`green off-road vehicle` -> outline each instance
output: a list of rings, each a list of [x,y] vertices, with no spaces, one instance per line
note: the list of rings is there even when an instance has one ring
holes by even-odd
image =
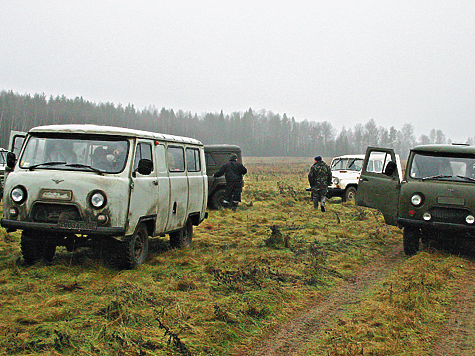
[[[404,251],[406,255],[413,255],[417,253],[421,240],[442,239],[446,242],[456,243],[457,238],[475,238],[475,147],[466,145],[439,145],[434,144],[416,146],[410,151],[404,176],[400,173],[393,150],[380,148],[368,147],[359,182],[356,204],[365,207],[375,208],[381,211],[387,224],[403,228],[403,237]],[[385,153],[387,157],[382,172],[370,172],[366,169],[371,155]]]
[[[206,164],[206,168],[208,177],[208,207],[215,209],[221,209],[223,206],[223,202],[225,195],[225,191],[226,183],[224,175],[215,179],[213,175],[220,169],[222,165],[229,161],[231,154],[236,154],[238,158],[238,161],[242,163],[242,156],[241,149],[238,145],[219,144],[214,145],[205,145],[204,148]]]

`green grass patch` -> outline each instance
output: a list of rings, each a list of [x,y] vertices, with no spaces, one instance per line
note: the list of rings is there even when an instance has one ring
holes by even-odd
[[[267,330],[288,319],[296,312],[304,309],[336,285],[354,275],[359,268],[401,239],[400,230],[386,226],[379,214],[336,199],[329,201],[326,214],[314,209],[306,191],[308,170],[312,160],[285,160],[270,164],[249,160],[246,164],[249,169],[243,194],[243,201],[236,213],[230,210],[210,211],[208,219],[195,229],[193,247],[179,250],[170,249],[167,239],[161,238],[151,240],[149,260],[145,264],[131,271],[120,271],[109,263],[102,251],[85,249],[72,253],[60,248],[51,266],[40,263],[29,267],[23,264],[19,245],[20,234],[0,231],[0,354],[17,355],[189,355],[226,355],[244,345],[258,341]],[[416,293],[417,288],[408,282],[406,287],[392,281],[380,297],[403,309],[409,307],[396,295],[404,288]],[[353,338],[361,334],[348,329],[332,350],[348,348],[344,338],[351,333]],[[421,312],[407,311],[403,319],[420,324]],[[432,290],[444,274],[436,278],[424,277],[424,288]],[[375,327],[373,340],[381,338]],[[456,275],[458,270],[448,269]]]

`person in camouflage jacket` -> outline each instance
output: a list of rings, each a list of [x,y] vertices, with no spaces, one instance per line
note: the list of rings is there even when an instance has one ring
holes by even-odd
[[[328,186],[332,185],[332,175],[330,167],[324,162],[320,156],[314,157],[314,163],[311,167],[308,176],[309,183],[311,187],[311,196],[314,203],[314,208],[318,208],[318,203],[320,203],[322,213],[325,212],[325,207],[326,195],[328,191]]]

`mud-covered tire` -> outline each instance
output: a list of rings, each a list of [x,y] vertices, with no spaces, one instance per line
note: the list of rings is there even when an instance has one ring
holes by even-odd
[[[344,195],[343,200],[347,202],[351,202],[355,201],[357,191],[355,187],[348,187],[345,191]]]
[[[223,202],[225,199],[226,194],[226,190],[223,188],[216,191],[215,192],[212,196],[210,200],[211,205],[210,203],[212,209],[219,210],[220,210],[226,207]]]
[[[131,236],[127,236],[124,241],[121,242],[121,259],[119,263],[122,268],[128,269],[132,269],[138,265],[143,264],[146,260],[148,255],[149,243],[148,231],[146,225],[141,222],[136,228],[135,232]]]
[[[41,260],[43,260],[46,262],[51,262],[54,257],[56,249],[56,244],[53,238],[49,238],[43,234],[26,230],[23,230],[21,237],[21,251],[26,264],[32,265]]]
[[[412,256],[416,254],[418,252],[421,238],[421,233],[419,229],[410,226],[406,226],[403,230],[403,241],[404,251],[407,256]]]
[[[170,244],[172,248],[178,248],[187,246],[191,245],[192,241],[193,233],[193,225],[191,221],[192,220],[187,220],[187,221],[184,227],[178,231],[170,234]]]

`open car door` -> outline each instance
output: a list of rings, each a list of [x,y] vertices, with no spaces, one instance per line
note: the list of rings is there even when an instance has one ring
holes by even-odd
[[[27,133],[26,132],[16,131],[12,130],[10,133],[10,138],[8,150],[11,152],[15,153],[16,157],[18,158],[20,152]]]
[[[377,209],[381,211],[387,224],[397,226],[398,205],[400,186],[402,175],[401,167],[399,157],[395,155],[394,150],[382,148],[368,147],[366,153],[356,195],[356,205]],[[375,166],[374,162],[381,162]]]

